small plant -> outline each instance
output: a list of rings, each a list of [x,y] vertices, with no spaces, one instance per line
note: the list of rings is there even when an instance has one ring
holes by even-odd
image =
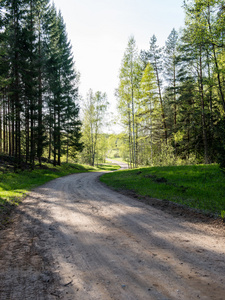
[[[221,217],[224,223],[225,221],[225,210],[222,210],[221,213]]]

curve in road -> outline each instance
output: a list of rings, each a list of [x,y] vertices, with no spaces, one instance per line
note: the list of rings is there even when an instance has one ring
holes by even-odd
[[[15,215],[13,224],[0,233],[1,242],[0,251],[0,299],[53,299],[106,300],[110,299],[119,300],[134,300],[209,299],[220,300],[224,299],[225,283],[224,233],[204,224],[193,224],[181,219],[175,219],[168,214],[110,190],[102,185],[98,179],[101,173],[81,173],[57,179],[34,190],[18,209]]]

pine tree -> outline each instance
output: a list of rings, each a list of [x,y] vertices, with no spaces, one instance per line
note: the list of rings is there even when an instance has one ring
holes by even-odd
[[[26,143],[26,161],[29,161],[33,170],[34,166],[36,154],[36,147],[37,133],[36,129],[37,117],[37,85],[38,81],[37,72],[37,37],[35,25],[35,0],[30,0],[27,6],[27,10],[22,33],[23,42],[24,46],[24,50],[22,53],[23,60],[24,62],[21,74],[24,87],[24,97],[25,121]]]
[[[163,99],[162,88],[162,71],[163,67],[162,62],[162,51],[163,49],[158,46],[157,43],[157,39],[155,35],[153,35],[150,39],[150,47],[147,53],[146,52],[147,58],[152,65],[154,69],[158,91],[158,95],[160,103],[161,109],[161,114],[162,122],[164,130],[164,139],[167,144],[168,136],[168,130],[166,121],[165,108],[165,104]]]
[[[170,93],[172,97],[172,101],[174,108],[174,127],[176,127],[177,119],[177,107],[176,109],[177,103],[176,105],[177,99],[177,79],[179,64],[178,49],[177,51],[178,43],[178,35],[177,30],[173,29],[167,39],[165,48],[164,53],[164,75],[166,80],[168,84],[166,88],[170,90]]]

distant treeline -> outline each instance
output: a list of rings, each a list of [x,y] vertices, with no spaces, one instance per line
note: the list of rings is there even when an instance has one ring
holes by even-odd
[[[62,15],[56,11],[55,7],[51,5],[49,0],[1,0],[0,5],[0,152],[10,156],[14,158],[15,167],[19,167],[22,161],[28,163],[33,167],[37,158],[41,164],[42,156],[53,161],[54,165],[60,164],[61,155],[73,156],[81,149],[82,145],[79,141],[81,124],[78,117],[79,109],[77,104],[78,92],[77,86],[78,80],[78,75],[74,68],[74,62],[70,44],[68,40],[65,26]]]
[[[123,141],[127,145],[123,152],[132,166],[166,163],[172,163],[178,160],[194,160],[205,163],[220,162],[225,168],[225,9],[224,0],[194,0],[183,2],[186,16],[184,27],[179,34],[174,28],[171,32],[163,48],[158,47],[155,35],[151,36],[149,49],[138,52],[134,38],[130,38],[120,69],[120,81],[117,93],[118,97],[118,108],[127,134]]]

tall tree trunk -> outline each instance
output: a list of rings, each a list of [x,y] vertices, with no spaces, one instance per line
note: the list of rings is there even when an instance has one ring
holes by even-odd
[[[42,67],[41,69],[42,64],[41,59],[42,61],[41,54],[41,32],[40,25],[39,23],[39,27],[38,46],[38,57],[39,61],[38,72],[38,135],[37,150],[37,154],[40,166],[41,164],[41,159],[43,151],[43,123],[42,108],[43,104],[42,95]]]
[[[50,107],[49,110],[49,143],[48,147],[49,145],[48,150],[48,162],[52,161],[51,160],[52,146],[52,111]]]
[[[132,127],[133,133],[132,131],[133,135],[132,133],[133,137],[133,144],[132,148],[133,158],[133,167],[136,168],[136,149],[135,134],[135,119],[134,104],[134,99],[133,82],[132,84]]]
[[[9,126],[8,131],[9,132],[8,135],[9,135],[8,139],[9,143],[9,147],[8,152],[9,156],[12,156],[12,120],[10,108],[10,98],[11,97],[7,96],[8,112],[8,122]]]
[[[2,149],[4,153],[7,153],[6,142],[6,125],[7,127],[6,120],[7,120],[6,115],[6,104],[4,100],[4,96],[3,94],[2,105],[2,114],[1,135],[1,139],[3,139],[3,143],[1,143],[2,145]]]
[[[69,135],[67,132],[67,135],[66,140],[67,138],[66,147],[66,161],[68,164],[69,152]]]
[[[225,97],[222,82],[220,75],[220,70],[217,57],[216,52],[215,44],[213,43],[212,42],[213,56],[214,62],[216,69],[215,67],[216,72],[216,76],[218,84],[218,92],[221,99],[222,104],[224,112],[225,112]],[[211,35],[212,37],[213,35],[211,23],[211,17],[210,8],[210,4],[208,4],[208,19],[207,17],[209,31]]]
[[[174,132],[176,133],[177,129],[176,131],[177,125],[177,112],[176,95],[176,71],[175,64],[174,62],[173,75],[173,93],[174,109]],[[177,156],[177,142],[175,138],[175,144],[174,142],[175,150],[175,159]]]
[[[57,139],[58,139],[57,143],[58,151],[58,162],[57,162],[60,167],[61,163],[61,124],[60,113],[60,109],[58,109],[58,126]]]
[[[34,84],[37,84],[33,82],[32,81],[32,85],[30,88],[30,114],[31,126],[30,131],[31,129],[30,136],[30,151],[30,161],[32,170],[34,169],[35,161],[35,132],[34,134],[35,128],[35,101],[36,99],[34,97]],[[34,63],[34,59],[33,55],[34,49],[33,41],[31,41],[30,48],[31,46],[30,63],[30,67],[32,68],[29,73],[30,73],[32,78],[31,81],[34,77],[34,67],[35,69]],[[34,1],[30,0],[30,29],[31,33],[29,34],[33,35],[34,33],[33,14],[33,2]]]
[[[208,76],[209,88],[208,86],[209,94],[209,103],[210,119],[209,124],[210,128],[209,132],[210,150],[210,158],[213,158],[213,138],[214,138],[213,134],[214,130],[213,117],[213,86],[212,81],[211,70],[209,60],[209,53],[207,50],[207,62],[208,72]]]
[[[53,115],[53,125],[54,123],[53,128],[53,164],[55,167],[57,163],[56,163],[57,147],[56,142],[57,144],[57,125],[56,121],[57,123],[56,118],[56,106],[54,102]],[[54,101],[55,103],[55,98]]]
[[[25,104],[25,120],[26,136],[26,162],[27,164],[29,160],[30,146],[30,131],[29,120],[30,122],[29,113],[29,100],[26,99]]]
[[[20,168],[21,160],[21,130],[20,125],[21,127],[21,121],[20,117],[21,106],[19,92],[19,81],[20,83],[19,74],[19,22],[19,16],[18,5],[19,4],[15,3],[14,12],[14,44],[15,50],[14,48],[13,67],[13,75],[14,79],[13,86],[14,92],[13,96],[15,109],[14,113],[15,117],[15,136],[14,134],[15,142],[14,148],[15,156],[15,168],[16,170],[19,166]]]
[[[132,155],[132,137],[131,128],[131,124],[130,109],[130,105],[128,102],[128,121],[129,125],[128,123],[129,137],[129,156],[130,166],[132,169],[132,160],[133,162]]]
[[[151,156],[151,165],[153,165],[153,129],[152,114],[152,102],[150,98],[150,140]]]
[[[199,82],[199,87],[201,102],[201,106],[202,124],[203,141],[204,147],[204,156],[205,164],[207,164],[209,163],[208,152],[208,145],[206,128],[206,124],[205,107],[204,91],[203,80],[202,61],[202,50],[200,45],[200,49],[199,66],[199,78],[200,84]]]
[[[3,99],[1,99],[0,102],[0,153],[4,152],[3,151],[3,122],[4,118],[3,113]]]
[[[138,146],[139,146],[138,143],[138,125],[136,122],[135,126],[136,124],[136,128],[135,143],[135,152],[136,150],[135,157],[135,168],[138,166],[139,162],[139,151],[140,153]]]
[[[15,102],[15,143],[15,155],[16,163],[15,168],[20,167],[21,163],[21,117],[20,112],[21,108],[20,106],[19,87],[19,81],[18,62],[18,54],[16,51],[15,59],[16,63],[15,64],[15,92],[14,96]]]
[[[168,135],[167,130],[167,126],[165,117],[164,106],[162,97],[161,86],[160,81],[159,74],[157,66],[157,62],[155,60],[155,63],[156,67],[155,67],[157,83],[158,90],[160,103],[161,109],[161,114],[164,130],[164,134],[166,145],[167,143]]]
[[[15,112],[14,97],[12,97],[11,102],[12,102],[11,107],[12,105],[11,112],[12,132],[11,141],[12,139],[11,155],[11,156],[15,156]]]

